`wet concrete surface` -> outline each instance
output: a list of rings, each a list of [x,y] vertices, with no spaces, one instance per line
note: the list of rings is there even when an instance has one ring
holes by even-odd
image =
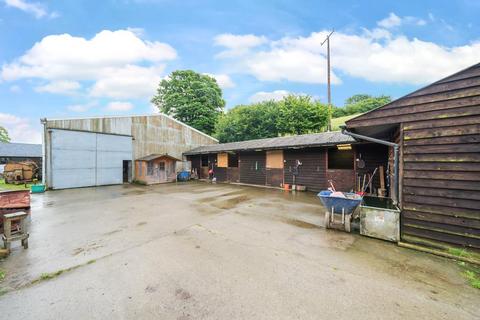
[[[30,247],[27,251],[16,245],[8,259],[0,262],[0,268],[6,271],[6,277],[0,284],[0,312],[5,319],[102,319],[108,318],[134,319],[347,319],[480,319],[480,293],[468,285],[454,261],[398,247],[386,242],[322,228],[323,210],[314,194],[306,193],[294,194],[278,190],[228,185],[215,185],[200,182],[196,183],[147,186],[129,185],[54,191],[32,196],[32,214],[30,224]]]

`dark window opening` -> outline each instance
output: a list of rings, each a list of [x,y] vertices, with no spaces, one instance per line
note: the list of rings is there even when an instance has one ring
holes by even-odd
[[[131,162],[130,160],[123,160],[123,181],[124,183],[129,182],[130,178],[130,174]]]
[[[208,155],[202,155],[201,158],[201,166],[204,167],[208,167]]]
[[[340,150],[332,148],[328,150],[328,169],[349,169],[353,170],[354,168],[354,155],[352,150]]]
[[[165,162],[159,162],[159,170],[161,171],[165,171]]]
[[[228,167],[238,167],[238,154],[234,153],[229,153],[228,156]]]

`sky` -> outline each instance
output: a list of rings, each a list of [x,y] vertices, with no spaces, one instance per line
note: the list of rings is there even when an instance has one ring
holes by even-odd
[[[340,107],[348,97],[355,94],[388,95],[397,98],[419,88],[480,61],[480,0],[447,1],[353,1],[231,1],[117,0],[87,1],[0,0],[0,126],[7,127],[13,142],[41,143],[40,118],[64,118],[109,115],[150,114],[157,111],[150,102],[160,81],[174,70],[189,69],[215,77],[222,89],[227,108],[264,100],[279,99],[288,94],[305,94],[326,103],[327,79],[326,46],[321,44],[330,30],[336,30],[331,38],[332,102]]]

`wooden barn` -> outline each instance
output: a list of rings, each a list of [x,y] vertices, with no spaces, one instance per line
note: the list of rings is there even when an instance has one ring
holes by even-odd
[[[452,246],[464,246],[480,251],[480,63],[405,96],[384,106],[347,121],[345,134],[351,133],[390,141],[399,145],[399,205],[401,209],[401,242],[406,246],[417,245],[431,249],[449,250]],[[393,161],[391,151],[388,158]]]

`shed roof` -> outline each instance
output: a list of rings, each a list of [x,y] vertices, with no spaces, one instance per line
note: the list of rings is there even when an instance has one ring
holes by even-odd
[[[176,158],[167,154],[152,154],[136,159],[138,161],[149,161],[160,158],[169,158],[173,160],[180,161],[182,160],[177,158]]]
[[[6,143],[0,142],[0,157],[11,157],[34,158],[42,158],[42,144],[13,143]]]
[[[334,132],[329,132],[310,134],[282,137],[260,139],[237,142],[209,145],[198,147],[184,153],[184,155],[191,155],[229,151],[252,150],[259,150],[294,148],[309,147],[334,145],[346,143],[352,143],[356,141],[353,138],[338,131]]]

